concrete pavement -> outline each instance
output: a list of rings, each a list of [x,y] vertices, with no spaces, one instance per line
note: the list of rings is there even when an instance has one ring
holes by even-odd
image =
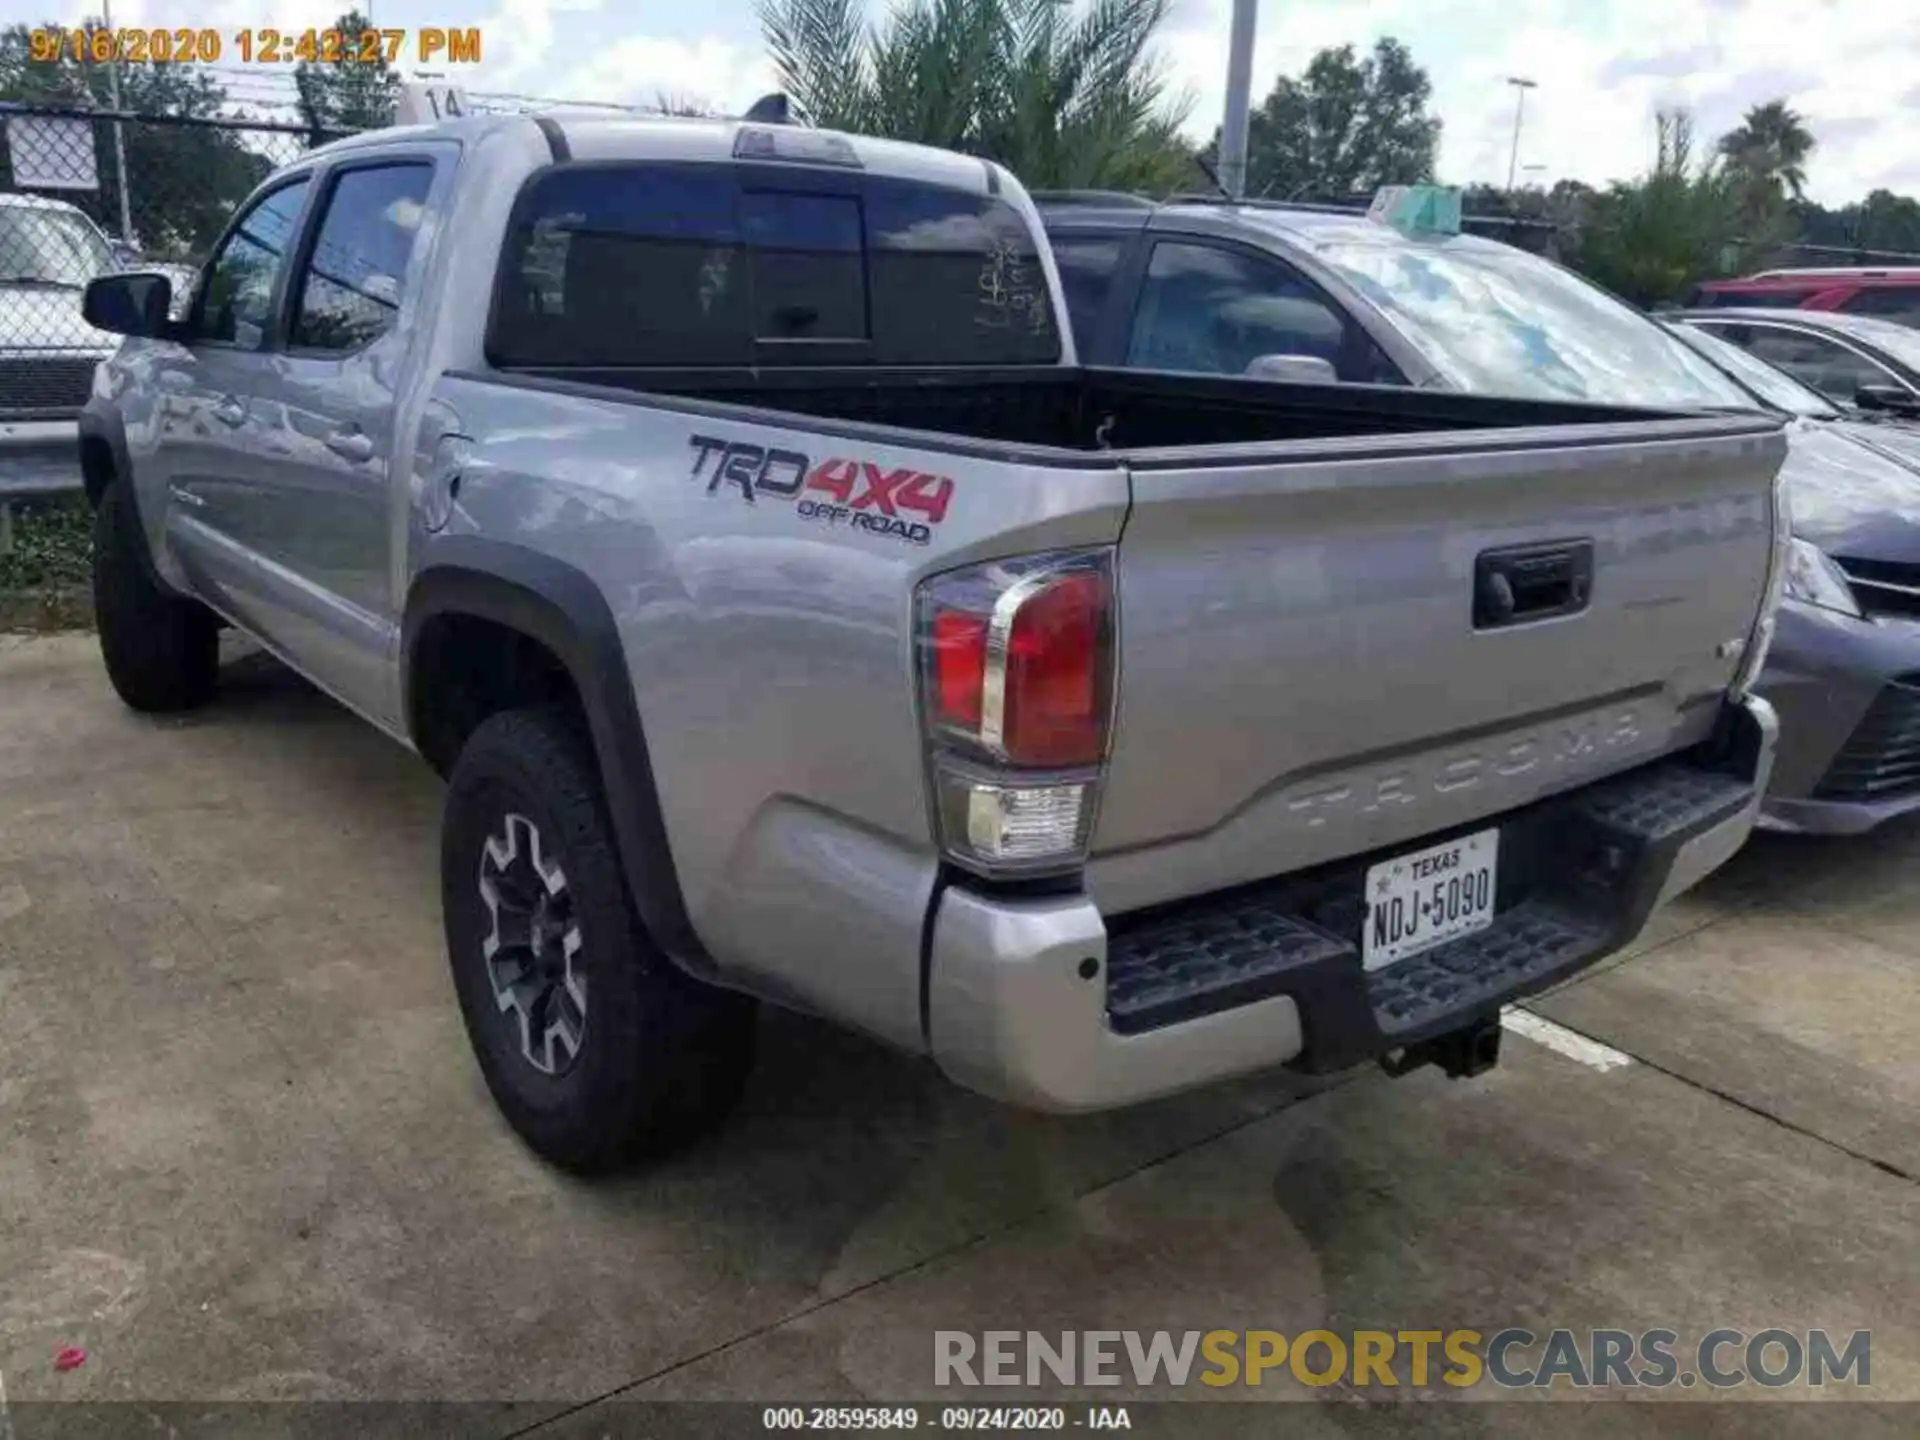
[[[235,659],[216,705],[184,720],[149,721],[117,706],[87,636],[0,639],[0,1340],[0,1373],[15,1404],[36,1399],[466,1399],[499,1403],[474,1422],[498,1434],[550,1420],[553,1433],[597,1433],[618,1401],[654,1398],[931,1398],[934,1330],[1673,1327],[1872,1329],[1874,1397],[1920,1400],[1920,904],[1910,883],[1920,829],[1829,843],[1764,839],[1663,918],[1636,952],[1535,1007],[1630,1058],[1605,1071],[1513,1035],[1501,1068],[1474,1082],[1360,1073],[1317,1087],[1281,1074],[1116,1115],[1069,1122],[1019,1115],[955,1091],[924,1066],[791,1015],[767,1018],[762,1061],[741,1114],[713,1141],[652,1173],[591,1186],[556,1175],[524,1153],[492,1109],[469,1056],[444,968],[435,890],[438,783],[421,764],[261,656]],[[1519,1433],[1528,1407],[1444,1405],[1449,1425]],[[1374,1406],[1315,1406],[1312,1433],[1364,1433]],[[57,1375],[48,1358],[67,1343],[89,1347],[86,1366]],[[1328,1398],[1289,1384],[1261,1396]]]

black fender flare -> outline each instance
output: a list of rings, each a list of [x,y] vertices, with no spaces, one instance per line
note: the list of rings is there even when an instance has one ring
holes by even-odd
[[[401,633],[401,703],[410,737],[418,734],[412,685],[416,641],[427,622],[438,616],[462,616],[494,622],[530,637],[557,657],[571,678],[582,704],[621,863],[636,910],[655,944],[685,970],[712,980],[714,965],[691,926],[678,880],[645,735],[617,625],[600,588],[581,570],[551,557],[479,536],[454,536],[432,539],[409,589]]]
[[[164,595],[178,596],[181,592],[161,575],[154,560],[125,436],[124,421],[117,409],[97,398],[90,399],[77,417],[76,462],[81,470],[85,495],[91,507],[97,511],[108,485],[118,479],[133,531],[129,539],[147,580]],[[104,475],[88,469],[86,459],[90,443],[104,445],[110,456],[110,471]]]
[[[86,498],[97,509],[107,484],[116,477],[131,481],[132,471],[126,443],[123,420],[118,410],[93,397],[83,407],[76,420],[78,447],[76,461],[80,464]],[[88,472],[85,459],[89,442],[104,444],[111,457],[111,474],[103,476]]]

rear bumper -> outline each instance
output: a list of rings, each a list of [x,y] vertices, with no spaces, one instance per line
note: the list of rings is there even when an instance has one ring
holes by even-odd
[[[1897,816],[1920,810],[1920,622],[1857,620],[1790,600],[1778,612],[1776,635],[1758,689],[1779,714],[1783,738],[1760,822],[1767,828],[1825,834],[1861,833]]]
[[[951,886],[940,898],[932,931],[927,1016],[933,1056],[950,1078],[981,1092],[1038,1109],[1081,1112],[1127,1104],[1284,1063],[1313,1073],[1338,1070],[1486,1022],[1503,1004],[1556,983],[1631,941],[1656,906],[1697,882],[1737,851],[1753,827],[1771,764],[1776,725],[1770,706],[1753,700],[1728,708],[1710,745],[1468,827],[1503,829],[1498,914],[1492,926],[1368,975],[1359,962],[1360,878],[1378,856],[1357,857],[1317,870],[1109,920],[1083,895],[1016,901]]]

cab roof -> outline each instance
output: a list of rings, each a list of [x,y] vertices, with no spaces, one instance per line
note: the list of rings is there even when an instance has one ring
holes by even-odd
[[[697,117],[632,115],[560,108],[533,113],[471,116],[429,125],[391,127],[344,137],[308,153],[320,158],[420,138],[474,139],[535,124],[560,137],[574,161],[665,160],[724,162],[734,158],[744,132],[793,137],[797,145],[839,145],[852,155],[859,171],[984,193],[1018,185],[1003,168],[987,160],[920,145],[834,131],[756,121]]]

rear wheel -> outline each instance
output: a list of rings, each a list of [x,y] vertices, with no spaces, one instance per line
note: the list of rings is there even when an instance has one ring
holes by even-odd
[[[107,674],[117,694],[131,708],[146,712],[172,712],[195,708],[210,699],[217,687],[219,620],[197,601],[164,592],[151,575],[140,548],[145,543],[120,480],[107,485],[96,511],[93,530],[92,586],[98,638]]]
[[[506,711],[480,724],[464,747],[449,779],[442,833],[443,908],[450,963],[466,1026],[487,1086],[507,1119],[533,1149],[559,1166],[582,1172],[604,1171],[665,1152],[715,1126],[736,1101],[752,1064],[755,1005],[745,997],[705,985],[684,974],[654,946],[632,912],[591,757],[566,710]]]

